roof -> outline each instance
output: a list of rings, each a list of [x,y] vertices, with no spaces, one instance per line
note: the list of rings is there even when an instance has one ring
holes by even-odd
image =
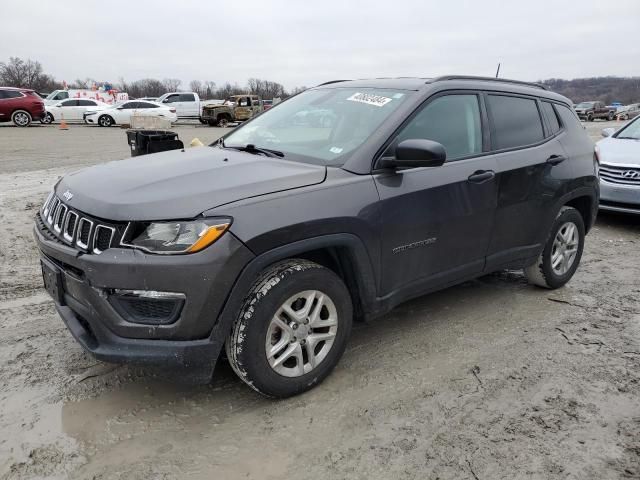
[[[562,96],[546,89],[543,85],[535,83],[501,78],[458,75],[448,75],[431,78],[409,77],[348,80],[334,80],[318,85],[318,87],[338,88],[343,87],[370,88],[384,88],[406,90],[420,90],[446,82],[454,88],[461,89],[469,88],[476,89],[484,89],[540,96],[560,101],[566,103],[570,101]]]
[[[22,91],[20,92],[26,91],[33,92],[34,90],[29,88],[13,87],[0,87],[0,89],[5,90]]]

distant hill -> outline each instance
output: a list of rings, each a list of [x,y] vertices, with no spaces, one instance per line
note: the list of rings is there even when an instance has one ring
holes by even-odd
[[[603,101],[607,104],[617,101],[623,104],[640,103],[640,77],[597,77],[568,80],[558,79],[550,79],[537,82],[544,84],[548,89],[561,94],[569,98],[575,103],[591,100],[599,100]]]

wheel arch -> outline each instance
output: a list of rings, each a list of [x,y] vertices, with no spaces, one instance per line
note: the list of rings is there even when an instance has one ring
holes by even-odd
[[[355,234],[339,233],[320,236],[287,244],[262,253],[251,260],[243,269],[232,287],[222,310],[215,323],[210,336],[212,342],[221,349],[232,327],[241,304],[253,284],[263,270],[278,261],[295,258],[302,258],[316,262],[333,271],[343,279],[352,297],[355,315],[366,316],[374,313],[376,302],[376,284],[372,264],[364,244]]]

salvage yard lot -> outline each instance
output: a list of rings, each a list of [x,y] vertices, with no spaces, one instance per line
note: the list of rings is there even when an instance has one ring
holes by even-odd
[[[130,156],[125,133],[120,128],[73,126],[67,131],[40,125],[25,129],[0,127],[0,446],[0,478],[148,479],[152,478],[251,479],[289,478],[424,479],[593,479],[640,478],[640,218],[602,213],[587,240],[582,263],[571,283],[557,291],[546,291],[528,285],[520,272],[501,272],[406,303],[375,322],[356,325],[347,352],[332,375],[318,388],[289,400],[271,401],[258,396],[234,376],[226,362],[220,362],[211,385],[192,386],[158,370],[98,363],[72,339],[42,288],[36,248],[31,235],[31,220],[58,176],[84,166]],[[196,136],[206,145],[225,131],[193,124],[173,127],[186,145]],[[591,138],[598,140],[600,129],[620,123],[596,122],[587,124]]]

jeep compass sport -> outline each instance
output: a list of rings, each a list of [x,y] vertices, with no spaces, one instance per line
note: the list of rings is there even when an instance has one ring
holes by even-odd
[[[580,263],[586,233],[593,224],[598,205],[599,187],[594,149],[567,99],[531,83],[450,75],[433,79],[384,79],[329,82],[295,96],[242,125],[209,147],[160,153],[96,166],[66,175],[57,184],[35,219],[35,236],[39,246],[45,287],[54,299],[59,314],[77,341],[100,360],[119,362],[145,362],[185,367],[210,375],[223,348],[236,374],[255,390],[272,397],[287,397],[314,387],[331,372],[345,349],[353,319],[372,318],[411,298],[502,269],[523,268],[532,284],[555,289],[570,280]]]

